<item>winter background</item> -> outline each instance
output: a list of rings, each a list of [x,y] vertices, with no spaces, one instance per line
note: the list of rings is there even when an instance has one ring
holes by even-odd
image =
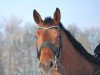
[[[33,10],[35,9],[41,14],[42,18],[43,19],[48,16],[54,17],[53,16],[53,14],[55,10],[57,7],[60,9],[61,13],[61,21],[65,28],[70,31],[73,36],[82,44],[89,53],[94,54],[94,50],[96,46],[100,43],[100,0],[50,0],[46,1],[42,0],[0,0],[0,75],[40,75],[40,72],[37,65],[38,61],[36,57],[35,39],[34,36],[37,26],[34,21],[33,18]]]

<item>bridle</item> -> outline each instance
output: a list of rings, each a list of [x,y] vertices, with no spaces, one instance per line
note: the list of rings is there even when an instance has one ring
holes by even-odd
[[[57,70],[63,75],[64,75],[63,72],[63,67],[60,62],[61,57],[62,45],[62,41],[61,32],[61,28],[58,26],[52,26],[47,28],[45,27],[38,27],[37,31],[38,30],[40,29],[47,30],[52,28],[56,28],[60,30],[59,37],[57,38],[58,40],[58,47],[54,47],[56,46],[52,44],[53,43],[47,42],[42,43],[42,44],[38,50],[37,42],[36,44],[37,52],[37,56],[38,60],[40,60],[40,56],[41,52],[42,51],[44,47],[48,47],[54,52],[55,56],[55,61]]]
[[[39,60],[41,52],[42,51],[44,47],[48,47],[52,50],[53,50],[54,53],[56,57],[58,63],[58,59],[60,59],[61,55],[62,45],[61,32],[61,30],[59,26],[52,26],[47,28],[45,27],[39,27],[37,30],[41,29],[46,30],[53,28],[58,28],[60,31],[58,39],[58,47],[55,47],[52,43],[48,42],[46,42],[42,43],[42,44],[38,50],[38,46],[37,49],[37,57]],[[36,45],[37,47],[37,44]]]

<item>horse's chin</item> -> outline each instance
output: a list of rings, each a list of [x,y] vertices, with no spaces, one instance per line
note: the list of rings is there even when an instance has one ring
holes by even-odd
[[[44,75],[52,75],[54,68],[53,67],[49,69],[48,68],[42,69],[44,68],[40,68],[41,73]]]

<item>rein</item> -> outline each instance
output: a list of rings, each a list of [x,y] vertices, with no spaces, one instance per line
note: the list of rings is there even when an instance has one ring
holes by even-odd
[[[62,71],[63,67],[60,62],[61,57],[62,45],[62,41],[61,32],[60,33],[58,39],[58,45],[59,43],[58,47],[55,47],[52,43],[48,42],[46,42],[42,43],[42,44],[38,50],[37,44],[36,43],[37,51],[37,57],[39,60],[41,52],[42,51],[44,47],[48,47],[53,51],[55,55],[56,61],[55,60],[57,70],[63,75],[63,69]],[[59,26],[52,26],[47,28],[45,27],[40,27],[36,30],[40,29],[47,30],[53,28],[57,28],[61,31],[61,30]]]

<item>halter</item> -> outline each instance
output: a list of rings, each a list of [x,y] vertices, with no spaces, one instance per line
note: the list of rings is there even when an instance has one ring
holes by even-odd
[[[56,57],[55,56],[56,59],[55,64],[56,62],[56,67],[59,72],[62,73],[62,75],[63,75],[63,66],[60,64],[61,53],[62,49],[62,41],[61,37],[62,39],[61,35],[61,30],[59,26],[52,26],[47,28],[45,27],[40,27],[36,30],[40,29],[47,30],[53,28],[58,28],[60,31],[59,37],[58,40],[58,45],[59,43],[58,47],[55,47],[52,43],[48,42],[46,42],[42,43],[42,44],[38,50],[38,46],[37,49],[37,57],[39,60],[41,52],[42,51],[44,47],[49,47],[54,53]],[[37,44],[36,45],[37,47]]]
[[[52,51],[53,49],[54,54],[55,53],[57,60],[60,58],[61,50],[62,50],[62,46],[61,33],[60,34],[58,40],[58,44],[59,44],[58,48],[53,45],[52,43],[48,42],[46,42],[42,43],[42,44],[38,50],[38,46],[37,49],[37,58],[39,59],[41,51],[44,47],[49,47]],[[36,30],[40,29],[47,30],[53,28],[58,28],[60,30],[59,26],[52,26],[47,28],[45,27],[40,27]]]

